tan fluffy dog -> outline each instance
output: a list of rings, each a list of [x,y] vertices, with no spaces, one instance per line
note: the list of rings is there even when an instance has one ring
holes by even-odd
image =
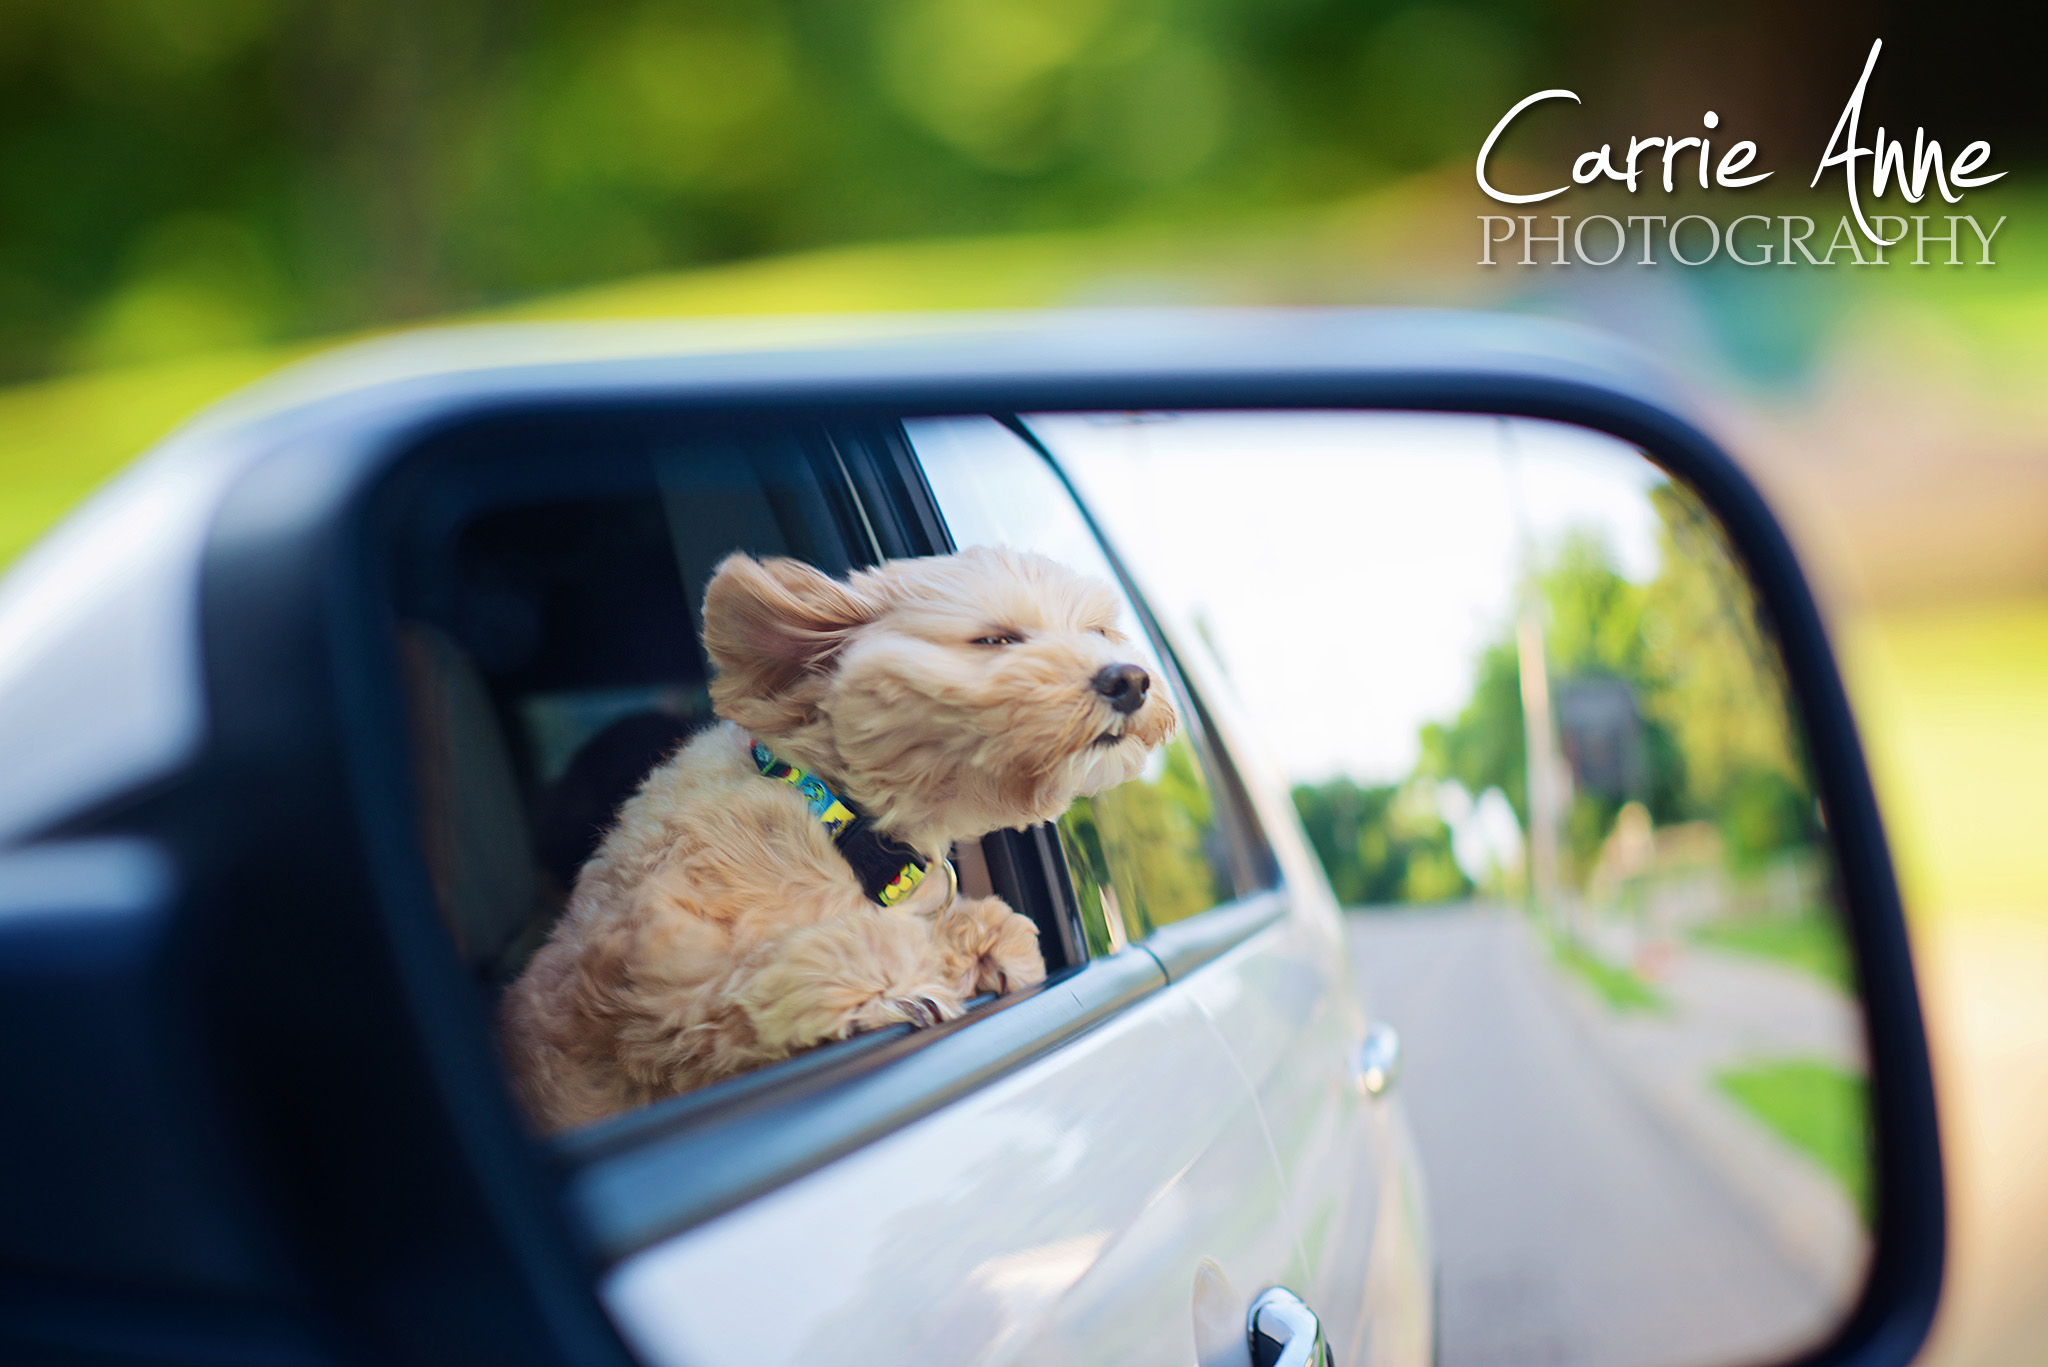
[[[502,1037],[521,1095],[543,1129],[563,1129],[725,1077],[856,1031],[903,1021],[920,1027],[957,1016],[970,996],[1034,984],[1045,976],[1034,925],[995,897],[956,897],[940,861],[955,841],[1056,818],[1077,797],[1129,779],[1176,725],[1169,703],[1121,648],[1117,600],[1107,586],[1036,555],[978,548],[948,556],[890,562],[839,582],[795,560],[728,557],[706,590],[704,642],[717,672],[710,693],[722,723],[695,737],[646,779],[579,876],[563,919],[504,1000]],[[878,828],[932,860],[932,874],[893,908],[874,902],[796,788],[763,776],[750,754],[750,736],[866,811]]]

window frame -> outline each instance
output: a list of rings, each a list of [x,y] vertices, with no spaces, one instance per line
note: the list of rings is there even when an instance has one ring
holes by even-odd
[[[1151,947],[1159,940],[1172,956],[1169,975],[1176,978],[1221,954],[1271,920],[1277,911],[1267,909],[1258,917],[1239,915],[1250,903],[1266,909],[1273,896],[1284,892],[1284,879],[1266,831],[1259,820],[1241,774],[1215,724],[1210,706],[1183,664],[1175,642],[1059,459],[1018,413],[992,414],[1046,463],[1093,536],[1169,676],[1167,681],[1190,724],[1187,731],[1217,809],[1216,819],[1228,843],[1236,896],[1192,917],[1160,926],[1133,946]],[[1197,925],[1218,916],[1216,926]]]
[[[1229,950],[1286,912],[1284,876],[1242,777],[1172,639],[1110,539],[1059,460],[1016,411],[999,411],[914,416],[985,416],[1011,433],[1028,453],[1043,461],[1108,563],[1116,583],[1169,676],[1166,682],[1190,724],[1188,733],[1217,809],[1215,819],[1229,847],[1234,896],[1186,919],[1158,927],[1141,941],[1130,941],[1123,952],[1143,948],[1155,955],[1171,982]],[[888,556],[945,554],[957,551],[947,521],[900,418],[869,422],[874,441],[852,467],[851,481],[870,503],[873,525],[897,530],[882,546]],[[1051,822],[1021,832],[1001,831],[989,838],[1021,865],[1038,864],[1046,881],[1045,892],[1060,909],[1058,923],[1069,940],[1069,962],[1083,966],[1109,956],[1091,956],[1073,873]]]

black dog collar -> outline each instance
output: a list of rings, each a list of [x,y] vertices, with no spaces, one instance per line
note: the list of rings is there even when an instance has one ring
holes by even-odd
[[[753,740],[749,750],[760,774],[795,787],[861,883],[866,896],[884,906],[893,906],[911,895],[925,878],[929,864],[912,848],[875,831],[870,818],[848,800],[837,795],[816,776],[776,758],[765,745]]]

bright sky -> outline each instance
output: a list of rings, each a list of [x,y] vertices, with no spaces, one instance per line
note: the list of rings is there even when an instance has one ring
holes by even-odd
[[[1316,780],[1341,772],[1369,782],[1403,778],[1417,759],[1421,724],[1452,717],[1470,696],[1478,654],[1506,628],[1525,536],[1546,549],[1568,528],[1589,527],[1605,534],[1623,573],[1640,582],[1656,572],[1656,520],[1646,493],[1663,475],[1633,448],[1602,434],[1555,423],[1465,415],[1362,413],[1224,413],[1173,415],[1042,415],[1029,422],[1073,477],[1157,609],[1190,638],[1196,612],[1207,622],[1222,662],[1269,751],[1291,780]]]

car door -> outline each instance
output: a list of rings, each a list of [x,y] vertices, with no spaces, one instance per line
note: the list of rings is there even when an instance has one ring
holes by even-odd
[[[1177,991],[1194,1002],[1260,1100],[1262,1128],[1282,1171],[1282,1200],[1244,1213],[1286,1228],[1289,1262],[1276,1279],[1307,1297],[1340,1361],[1417,1362],[1428,1360],[1430,1334],[1428,1253],[1412,1150],[1396,1101],[1363,1096],[1354,1071],[1366,1025],[1352,990],[1333,900],[1277,784],[1251,782],[1233,756],[1246,752],[1244,726],[1200,654],[1179,650],[1079,504],[1054,458],[1025,423],[1013,431],[986,418],[909,423],[909,431],[957,544],[1005,541],[1044,552],[1119,582],[1145,627],[1144,661],[1174,693],[1183,733],[1137,781],[1077,803],[1057,825],[1077,893],[1113,948],[1137,943],[1157,957]]]
[[[1134,915],[1210,928],[1210,934],[1239,938],[1274,916],[1274,904],[1241,898],[1242,832],[1215,808],[1192,714],[1187,733],[1133,788],[1136,806],[1109,793],[1063,820],[1047,867],[1077,914],[1090,961],[1019,1005],[976,1021],[876,1076],[901,1091],[919,1088],[920,1067],[952,1044],[1029,1031],[1034,1008],[1101,999],[1089,1027],[1012,1072],[932,1101],[936,1109],[780,1187],[621,1258],[605,1278],[604,1298],[629,1342],[650,1363],[1187,1363],[1241,1358],[1246,1305],[1301,1264],[1279,1169],[1251,1087],[1220,1030],[1233,994],[1227,976],[1190,987],[1174,984],[1154,952],[1130,943]],[[1115,579],[1079,508],[1041,456],[997,423],[976,419],[959,431],[912,423],[911,442],[937,503],[924,505],[960,545],[1002,539]],[[868,469],[849,468],[849,481],[869,489],[870,526],[918,522],[919,509],[890,508]],[[1166,673],[1143,616],[1127,599],[1124,629],[1146,667]],[[794,1127],[820,1112],[787,1111]],[[632,1177],[611,1180],[629,1202]],[[610,1198],[586,1186],[585,1207]],[[697,1289],[720,1286],[715,1303]]]
[[[1220,941],[1198,921],[1155,931],[1148,941],[1178,985],[1199,1001],[1259,1098],[1261,1117],[1282,1172],[1287,1201],[1275,1217],[1287,1221],[1296,1257],[1284,1280],[1315,1311],[1338,1362],[1423,1363],[1431,1358],[1433,1330],[1431,1254],[1418,1163],[1398,1096],[1366,1094],[1358,1058],[1369,1024],[1350,974],[1334,898],[1301,834],[1284,788],[1248,764],[1258,753],[1220,670],[1198,642],[1176,642],[1163,622],[1152,625],[1182,694],[1220,805],[1241,827],[1255,886],[1282,904],[1269,927],[1211,963],[1202,960]],[[1026,427],[1056,460],[1061,426],[1088,418],[1069,418]],[[1217,555],[1234,553],[1226,538],[1218,540]]]
[[[1338,1363],[1423,1364],[1434,1360],[1434,1272],[1422,1170],[1398,1089],[1398,1038],[1368,1017],[1337,930],[1337,907],[1279,783],[1229,774],[1233,753],[1227,740],[1246,734],[1215,671],[1191,648],[1178,657],[1218,739],[1219,761],[1243,797],[1246,815],[1270,844],[1287,894],[1290,913],[1233,962],[1239,989],[1211,1012],[1254,1090],[1290,1197],[1286,1210],[1301,1261],[1288,1281],[1315,1311]],[[1394,1056],[1362,1057],[1369,1030]],[[1393,1065],[1368,1088],[1366,1067]]]

